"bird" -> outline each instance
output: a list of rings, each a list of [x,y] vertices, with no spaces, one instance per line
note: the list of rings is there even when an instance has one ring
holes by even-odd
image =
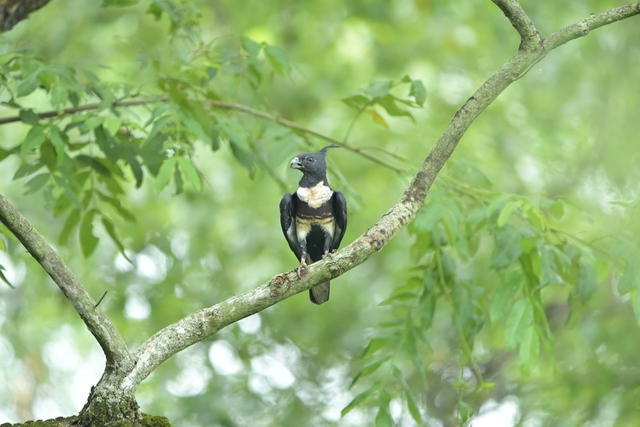
[[[300,266],[295,270],[300,274],[307,265],[320,260],[338,248],[346,231],[347,223],[347,203],[343,193],[332,189],[329,185],[326,174],[326,153],[329,148],[339,148],[338,144],[323,147],[319,152],[298,154],[291,160],[290,167],[301,171],[303,175],[295,192],[283,196],[280,203],[280,219],[282,230],[290,248],[300,262]],[[321,304],[329,300],[330,286],[330,281],[325,281],[309,289],[310,301],[316,304]]]

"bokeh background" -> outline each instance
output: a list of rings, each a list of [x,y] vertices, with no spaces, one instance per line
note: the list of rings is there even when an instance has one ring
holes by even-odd
[[[472,125],[435,186],[419,221],[362,265],[333,281],[330,303],[314,307],[303,293],[231,326],[163,363],[140,387],[137,396],[143,412],[167,416],[176,426],[311,425],[459,425],[633,425],[640,397],[637,345],[640,332],[633,309],[640,289],[637,261],[640,110],[640,20],[632,19],[606,27],[553,51],[495,101]],[[80,2],[55,0],[0,38],[2,53],[25,52],[48,66],[70,67],[82,85],[88,73],[108,87],[126,87],[130,96],[163,94],[163,80],[215,68],[202,88],[210,97],[255,107],[341,140],[348,132],[349,143],[405,172],[398,173],[348,150],[330,151],[331,184],[346,193],[349,203],[349,226],[344,242],[355,240],[395,202],[457,108],[518,46],[517,34],[491,1],[398,0],[297,2],[229,1],[153,2],[131,1]],[[53,186],[28,193],[27,179],[13,177],[29,154],[12,154],[0,162],[0,189],[53,244],[96,299],[108,291],[101,306],[133,347],[164,326],[193,311],[249,289],[297,265],[280,232],[277,205],[284,190],[294,191],[299,175],[286,167],[293,154],[320,149],[325,143],[252,116],[206,108],[207,119],[227,130],[214,151],[211,143],[187,136],[180,141],[200,173],[203,188],[188,184],[178,195],[174,181],[161,184],[149,173],[138,189],[127,169],[120,201],[137,219],[133,224],[114,214],[112,218],[129,263],[98,220],[92,229],[100,241],[92,255],[85,258],[76,231],[62,244],[59,238],[67,214],[54,215]],[[18,243],[1,233],[0,265],[14,290],[0,282],[0,423],[76,414],[103,370],[104,356],[64,296]],[[512,325],[520,319],[509,311],[519,297],[495,301],[501,284],[512,282],[511,269],[523,268],[517,254],[499,254],[504,241],[493,237],[507,227],[518,233],[520,245],[538,248],[532,264],[540,283],[527,289],[537,294],[532,332]],[[352,124],[356,111],[341,101],[384,79],[399,82],[406,75],[423,82],[427,95],[424,106],[404,107],[415,117],[395,116],[377,104]],[[521,2],[544,34],[620,3],[609,0]],[[153,113],[149,107],[97,111],[100,120],[141,125]],[[9,149],[22,142],[30,129],[28,122],[0,125],[0,148]],[[40,88],[20,98],[20,105],[40,112],[55,107],[50,89]],[[272,46],[271,56],[260,52],[254,69],[244,63],[248,53],[242,37]],[[434,289],[429,284],[436,257],[450,256],[449,262]],[[429,293],[440,296],[431,303],[430,321],[413,322],[429,309],[412,297]],[[360,392],[375,389],[341,418],[341,410]],[[534,334],[534,350],[522,349],[521,334]],[[464,234],[470,249],[462,250],[452,242]],[[0,116],[14,116],[18,110],[4,103]],[[393,93],[407,100],[408,86],[400,84]],[[576,287],[585,285],[587,296],[576,303]],[[579,251],[589,267],[581,268],[573,251]],[[238,152],[238,140],[246,141],[248,156]],[[16,76],[4,80],[8,88],[19,83]],[[100,151],[91,145],[85,150],[99,157]],[[545,247],[553,259],[544,265]]]

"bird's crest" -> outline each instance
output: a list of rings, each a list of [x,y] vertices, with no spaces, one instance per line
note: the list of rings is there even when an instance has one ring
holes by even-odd
[[[322,153],[326,154],[327,150],[333,148],[341,148],[341,146],[340,145],[332,144],[321,149],[319,152]]]

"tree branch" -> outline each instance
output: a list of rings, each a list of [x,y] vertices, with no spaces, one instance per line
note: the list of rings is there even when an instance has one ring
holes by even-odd
[[[114,326],[98,307],[96,303],[53,249],[35,229],[7,199],[0,195],[0,220],[17,238],[54,281],[73,306],[104,351],[107,361],[107,369],[119,369],[125,371],[133,366],[133,360],[123,339],[119,334]]]
[[[544,38],[543,42],[545,50],[549,51],[558,47],[574,39],[585,36],[591,31],[605,25],[625,19],[640,13],[640,2],[634,2],[629,4],[611,9],[607,11],[597,14],[593,14],[575,24],[566,27]]]
[[[27,18],[30,13],[46,5],[51,0],[0,0],[0,32],[5,32],[9,30],[22,20]]]
[[[373,162],[390,169],[397,173],[401,173],[405,172],[403,169],[367,153],[363,149],[351,145],[305,127],[292,121],[245,105],[225,102],[216,100],[208,100],[208,103],[216,108],[239,111],[257,117],[274,122],[280,125],[301,133],[307,134],[326,141],[332,144],[336,144],[365,158]],[[91,103],[74,107],[70,107],[59,111],[52,110],[35,114],[41,119],[58,117],[84,111],[96,110],[103,106],[99,103]],[[122,101],[117,101],[112,104],[110,108],[116,108],[166,102],[170,99],[164,95],[156,98],[145,98]],[[0,117],[0,125],[22,121],[19,116]]]
[[[88,104],[80,105],[76,107],[69,107],[62,110],[52,110],[39,113],[36,113],[39,119],[43,119],[63,116],[85,111],[95,110],[103,107],[100,103],[90,103]],[[168,98],[164,97],[158,97],[160,98],[137,99],[122,101],[116,101],[110,106],[113,108],[144,105],[155,103],[167,102]],[[0,118],[0,125],[23,121],[20,116],[10,116],[6,117]]]
[[[484,82],[456,113],[397,204],[385,213],[379,221],[353,242],[341,250],[309,266],[301,279],[292,271],[281,274],[252,290],[191,314],[159,331],[142,344],[136,353],[137,360],[134,369],[125,378],[122,384],[124,390],[131,391],[161,363],[176,353],[245,317],[258,312],[286,298],[306,290],[320,282],[337,277],[360,264],[382,248],[403,227],[414,218],[424,203],[427,192],[439,172],[451,155],[465,132],[473,121],[507,87],[522,76],[550,50],[572,39],[586,35],[589,31],[574,31],[574,27],[585,26],[590,29],[640,13],[640,8],[635,4],[601,13],[550,35],[544,49],[521,49]],[[518,18],[513,18],[514,26],[528,40],[536,40],[540,36],[531,35],[528,20],[516,2],[496,0],[501,9],[507,8],[509,14],[515,13]]]
[[[502,11],[507,18],[520,35],[521,39],[520,48],[522,50],[534,50],[542,48],[542,38],[534,23],[523,9],[519,3],[519,0],[492,0]]]

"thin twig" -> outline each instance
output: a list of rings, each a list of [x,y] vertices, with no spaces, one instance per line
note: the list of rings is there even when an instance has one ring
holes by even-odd
[[[108,290],[105,290],[103,294],[94,306],[94,309],[96,309],[101,303],[107,294],[108,292]]]
[[[81,105],[74,107],[69,107],[62,110],[52,110],[35,114],[41,119],[59,117],[80,112],[99,109],[105,107],[100,103],[90,103],[88,104]],[[117,101],[107,107],[119,108],[123,107],[144,105],[146,104],[166,102],[169,99],[165,97],[160,97],[156,98],[147,98],[135,99],[124,101]],[[16,122],[20,122],[21,120],[20,116],[12,116],[0,118],[0,125]]]

